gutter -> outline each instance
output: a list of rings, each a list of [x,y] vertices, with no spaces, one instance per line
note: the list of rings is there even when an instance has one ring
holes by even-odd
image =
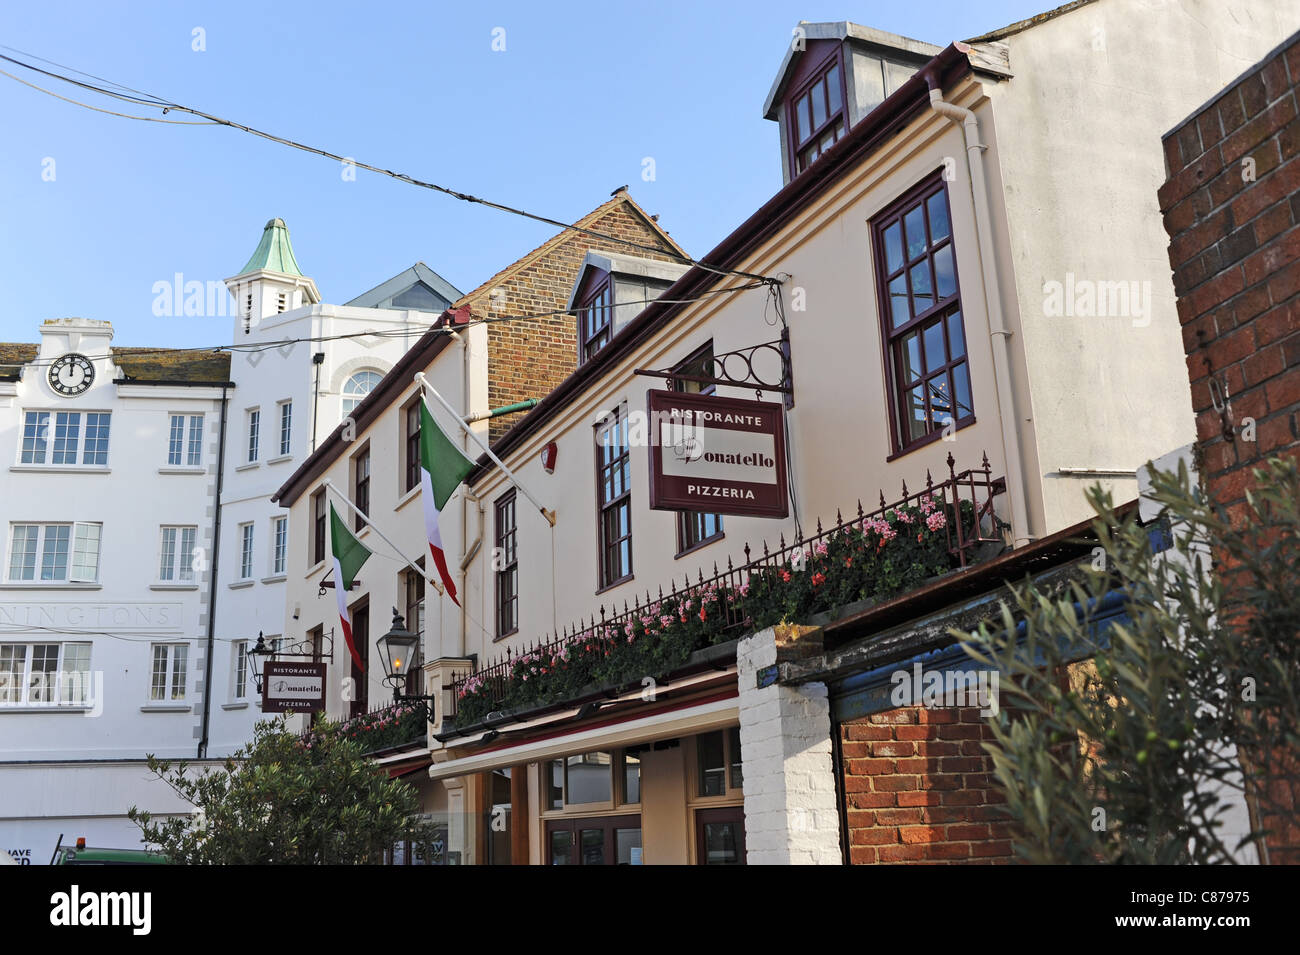
[[[233,381],[172,380],[158,379],[140,379],[123,377],[111,380],[114,385],[170,386],[200,388],[198,387],[220,388],[224,389],[236,386]]]
[[[932,110],[955,123],[961,123],[965,146],[965,159],[975,215],[985,311],[989,321],[1003,450],[1007,463],[1014,547],[1022,547],[1035,539],[1029,520],[1026,495],[1029,476],[1018,432],[1021,415],[1012,378],[1011,330],[1006,325],[1003,303],[998,282],[996,246],[992,227],[992,206],[981,154],[989,147],[981,142],[978,121],[973,111],[944,101],[942,89],[929,71],[924,74],[929,85],[929,103]]]
[[[213,655],[215,639],[215,616],[219,574],[219,552],[228,404],[228,388],[232,383],[222,384],[221,408],[213,532],[213,541],[210,568],[207,629],[206,638],[205,669],[201,736],[197,749],[196,759],[206,759],[210,728],[212,691]]]

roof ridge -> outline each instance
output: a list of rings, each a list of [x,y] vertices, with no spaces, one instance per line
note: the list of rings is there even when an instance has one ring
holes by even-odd
[[[456,310],[493,287],[505,276],[521,270],[544,253],[575,234],[571,228],[565,228],[553,235],[538,246],[498,271],[472,290],[464,294],[452,304],[452,310]],[[626,191],[619,190],[615,195],[598,206],[576,221],[573,225],[585,228],[602,218],[620,205],[625,204],[657,234],[662,238],[679,254],[685,257],[687,254],[666,231],[641,208]]]

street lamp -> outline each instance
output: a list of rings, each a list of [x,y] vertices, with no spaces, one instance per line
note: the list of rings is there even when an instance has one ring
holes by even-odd
[[[385,683],[394,690],[394,702],[405,700],[432,700],[432,696],[407,695],[403,693],[409,674],[415,666],[419,645],[419,635],[407,630],[402,615],[393,607],[393,619],[391,629],[377,641],[383,659],[386,676]]]
[[[255,687],[259,696],[263,691],[263,665],[265,660],[273,658],[275,650],[267,646],[263,634],[260,630],[255,646],[247,651]]]

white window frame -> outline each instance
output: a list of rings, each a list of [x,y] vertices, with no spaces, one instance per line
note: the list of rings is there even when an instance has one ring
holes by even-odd
[[[260,407],[248,409],[246,413],[246,463],[256,463],[259,459],[260,431]]]
[[[238,580],[250,580],[253,576],[255,531],[253,522],[238,524],[241,544]]]
[[[160,544],[158,570],[158,582],[163,583],[194,583],[193,557],[197,541],[197,527],[192,525],[161,525],[160,530]]]
[[[109,448],[106,444],[103,450],[104,461],[100,462],[87,462],[87,438],[90,415],[100,415],[109,418],[109,442],[111,442],[112,411],[103,409],[24,409],[18,448],[18,465],[43,466],[63,468],[107,468]],[[55,453],[68,455],[67,438],[59,438],[59,427],[66,428],[73,423],[75,418],[76,435],[72,439],[71,460],[54,461]],[[56,441],[65,441],[64,449],[56,452]],[[29,419],[36,417],[34,434],[28,434],[33,424]],[[38,456],[36,445],[40,444]],[[26,447],[30,441],[32,448]]]
[[[75,522],[34,522],[16,521],[10,523],[9,528],[5,578],[7,582],[18,584],[98,583],[103,535],[103,523]],[[50,540],[49,530],[54,528],[68,528],[68,533],[63,576],[47,578],[43,576],[46,559],[46,548]],[[31,577],[14,576],[17,532],[18,527],[37,529]],[[80,557],[93,553],[93,574],[84,573],[86,561]],[[86,549],[93,540],[93,552]],[[25,532],[24,549],[27,550]]]
[[[186,699],[188,676],[188,653],[189,645],[185,643],[155,643],[150,645],[149,687],[148,698],[151,704],[165,704],[171,702],[181,702]],[[159,650],[163,651],[161,658],[162,666],[161,696],[153,695],[158,685],[158,665],[160,661]]]
[[[278,447],[280,456],[287,456],[291,454],[293,404],[292,400],[284,400],[277,404],[278,413],[277,417],[279,429],[279,442]]]
[[[385,373],[375,368],[360,368],[349,374],[343,385],[341,395],[341,412],[346,419],[353,411],[383,379]],[[373,375],[378,378],[371,383],[369,388],[364,392],[349,391],[349,387],[357,377],[364,374]]]
[[[204,432],[204,415],[185,412],[174,412],[169,415],[167,461],[168,467],[202,467],[203,451],[202,444]],[[179,434],[176,432],[179,418]]]
[[[0,707],[61,706],[86,706],[92,695],[89,688],[91,674],[90,663],[93,644],[89,642],[75,641],[60,642],[56,641],[1,641],[0,646]],[[47,687],[47,699],[32,699],[32,669],[36,647],[56,647],[55,678],[51,687]],[[69,651],[75,649],[77,658],[84,655],[84,666],[78,666],[77,671],[69,670]],[[16,648],[22,648],[22,661],[17,669],[13,666]],[[82,674],[76,681],[64,679],[73,672]]]
[[[271,565],[270,570],[271,576],[280,576],[287,573],[288,529],[288,517],[273,517],[271,521]]]
[[[251,681],[251,669],[252,661],[248,654],[249,644],[248,640],[239,640],[232,643],[232,675],[231,697],[233,701],[241,702],[248,699],[248,686]]]

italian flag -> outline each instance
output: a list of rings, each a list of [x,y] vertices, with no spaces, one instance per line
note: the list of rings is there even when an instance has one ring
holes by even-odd
[[[365,668],[353,639],[351,616],[348,609],[348,593],[360,569],[372,552],[351,533],[344,519],[340,517],[331,501],[329,505],[331,547],[334,571],[336,598],[343,631],[347,646],[359,671],[364,672]]]
[[[423,398],[420,403],[420,448],[422,496],[427,536],[433,560],[447,593],[456,605],[460,607],[454,584],[446,562],[439,526],[439,517],[450,497],[475,466],[449,439],[436,422]]]

